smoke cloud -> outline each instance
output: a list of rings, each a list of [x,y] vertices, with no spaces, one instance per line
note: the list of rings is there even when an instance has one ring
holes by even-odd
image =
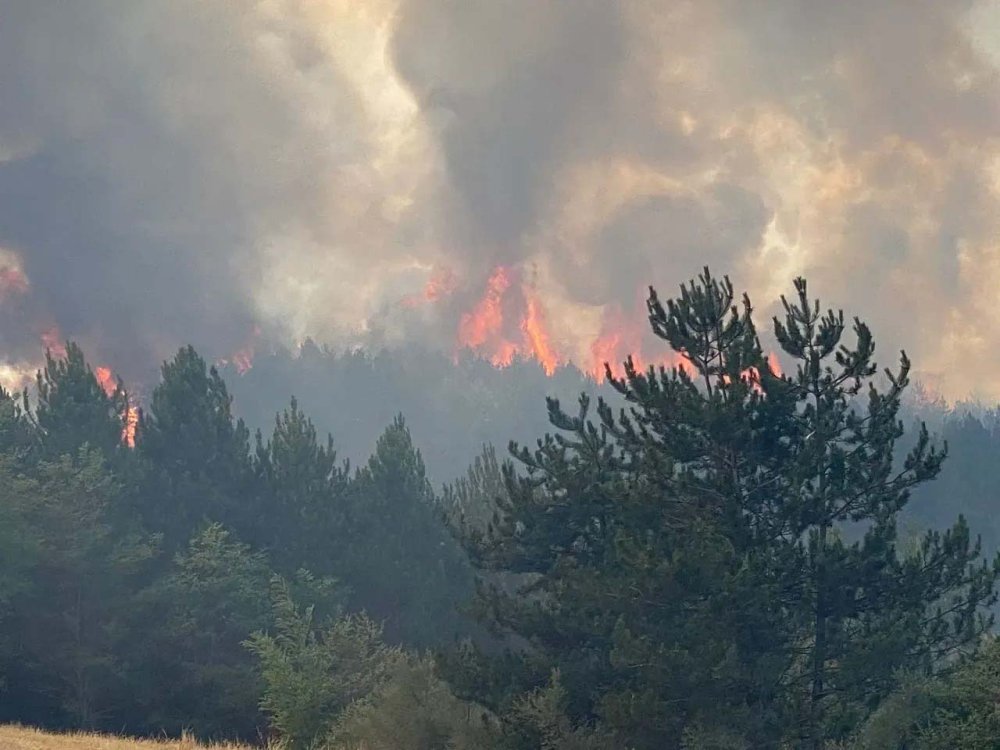
[[[0,0],[0,375],[36,360],[45,335],[73,337],[128,377],[142,379],[180,343],[191,342],[211,358],[311,338],[333,345],[422,343],[433,348],[453,348],[464,316],[475,309],[497,267],[509,268],[522,297],[541,303],[548,339],[561,358],[589,366],[597,340],[613,326],[641,322],[641,290],[651,282],[667,294],[707,263],[750,292],[763,313],[800,273],[826,301],[872,323],[886,364],[905,346],[927,384],[949,397],[1000,398],[1000,243],[1000,8],[995,3],[928,0],[869,3],[604,0],[371,0],[153,1],[64,3]],[[518,316],[506,315],[504,337],[517,336]]]

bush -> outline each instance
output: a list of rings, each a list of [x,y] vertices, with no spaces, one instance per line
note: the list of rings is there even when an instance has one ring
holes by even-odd
[[[245,644],[258,658],[265,687],[261,705],[285,746],[292,750],[310,750],[321,747],[341,713],[354,702],[367,696],[385,682],[394,667],[402,658],[402,651],[382,643],[380,626],[365,615],[350,615],[315,624],[311,605],[302,610],[294,603],[287,582],[277,577],[272,583],[273,606],[275,611],[275,634],[255,633]]]
[[[330,745],[340,750],[477,750],[489,746],[497,728],[496,721],[481,707],[459,700],[435,673],[432,661],[428,658],[417,658],[411,656],[392,665],[390,678],[367,698],[353,704],[342,715],[330,737]]]

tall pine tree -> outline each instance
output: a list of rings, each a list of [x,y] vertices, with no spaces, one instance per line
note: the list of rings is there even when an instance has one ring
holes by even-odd
[[[559,666],[573,720],[599,721],[630,747],[669,747],[706,724],[728,727],[765,746],[785,740],[818,748],[829,738],[844,736],[889,692],[900,669],[934,670],[956,652],[973,649],[989,622],[982,608],[993,602],[998,566],[984,564],[961,518],[947,533],[928,533],[911,552],[898,548],[895,523],[913,487],[934,477],[944,457],[922,430],[908,456],[897,466],[893,448],[903,432],[897,417],[910,366],[904,355],[898,372],[886,372],[884,387],[878,386],[871,333],[856,320],[856,343],[847,345],[842,314],[822,313],[799,280],[783,321],[775,321],[776,338],[797,369],[788,377],[773,371],[760,345],[748,298],[738,305],[729,279],[716,279],[707,271],[664,305],[651,289],[649,308],[651,327],[682,358],[680,367],[638,372],[629,360],[624,378],[610,380],[631,406],[619,415],[600,402],[598,425],[587,420],[588,399],[574,418],[550,402],[550,419],[562,433],[545,438],[535,451],[514,451],[526,473],[508,476],[509,499],[499,523],[466,539],[484,576],[478,607],[489,624],[526,645],[514,651],[539,681],[548,666]],[[478,662],[482,681],[468,692],[481,700],[498,700],[494,682]],[[514,572],[526,576],[518,589],[487,585],[491,575]]]
[[[251,524],[254,510],[248,498],[252,497],[249,445],[249,431],[241,420],[234,419],[232,401],[225,384],[214,367],[210,368],[192,347],[186,347],[162,367],[162,380],[153,393],[148,412],[141,415],[136,436],[136,448],[140,457],[148,463],[146,481],[141,493],[144,519],[149,527],[164,534],[167,550],[176,551],[186,545],[193,533],[208,522],[217,521],[231,528],[242,529]]]
[[[75,453],[85,443],[100,450],[109,459],[124,443],[123,431],[129,406],[129,399],[121,380],[116,381],[114,390],[108,393],[95,375],[79,346],[73,342],[67,342],[64,357],[55,357],[47,351],[45,367],[36,375],[37,401],[34,413],[45,455],[49,457]],[[24,404],[27,411],[27,396]]]
[[[284,574],[291,574],[301,566],[316,572],[329,572],[334,569],[339,550],[338,538],[344,533],[344,512],[349,483],[348,466],[338,463],[331,436],[322,444],[318,439],[315,427],[293,398],[289,408],[276,417],[271,438],[265,443],[261,434],[257,433],[253,465],[258,506],[250,527],[243,531],[244,536],[256,545],[269,550],[275,568]]]
[[[384,624],[386,639],[423,647],[447,642],[469,626],[456,610],[471,594],[471,572],[461,551],[441,520],[436,498],[428,480],[422,458],[402,417],[397,417],[378,440],[374,454],[353,480],[341,559],[336,572],[351,590],[351,607],[364,610]]]

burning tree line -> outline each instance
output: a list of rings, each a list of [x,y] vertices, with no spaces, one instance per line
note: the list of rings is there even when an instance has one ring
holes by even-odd
[[[707,271],[664,304],[651,289],[648,306],[651,328],[687,366],[642,370],[630,360],[609,381],[630,406],[620,413],[583,395],[575,414],[548,402],[553,432],[500,465],[490,449],[456,483],[434,491],[402,417],[387,427],[367,464],[351,470],[292,400],[267,437],[234,418],[226,384],[190,347],[165,364],[146,411],[135,411],[121,385],[89,367],[73,343],[40,372],[35,401],[0,393],[0,671],[5,684],[0,718],[46,725],[255,738],[269,727],[293,747],[521,748],[986,747],[996,733],[990,677],[1000,665],[1000,653],[988,638],[1000,559],[987,563],[961,517],[948,529],[900,539],[896,522],[913,489],[935,478],[947,456],[922,427],[900,460],[900,402],[908,383],[909,360],[879,376],[868,326],[820,307],[800,279],[773,330],[790,370],[779,374],[761,348],[750,302]]]

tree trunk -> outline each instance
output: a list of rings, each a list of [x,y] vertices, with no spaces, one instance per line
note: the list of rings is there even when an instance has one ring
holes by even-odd
[[[817,556],[814,569],[814,577],[816,588],[816,597],[814,615],[814,648],[811,681],[809,727],[809,746],[814,750],[821,750],[824,744],[820,728],[820,703],[823,697],[827,646],[827,630],[825,593],[826,585],[825,562],[825,551],[827,532],[827,526],[824,522],[819,528]]]

